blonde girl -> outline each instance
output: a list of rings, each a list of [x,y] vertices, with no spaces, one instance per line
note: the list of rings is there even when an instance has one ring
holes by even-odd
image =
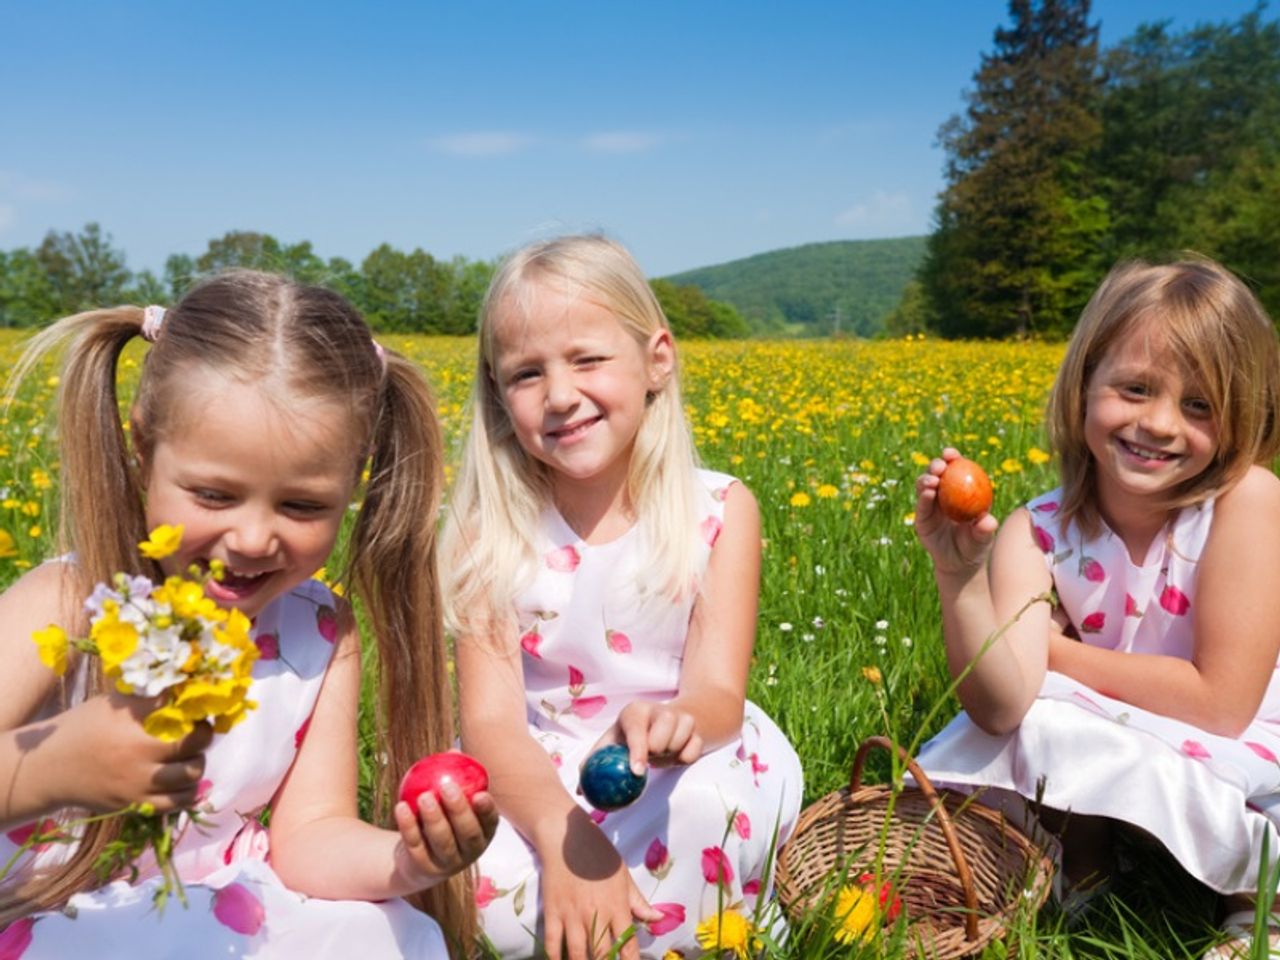
[[[25,855],[3,890],[5,956],[254,957],[446,956],[446,938],[469,943],[475,916],[461,871],[481,853],[497,822],[491,797],[392,805],[391,785],[415,758],[450,744],[452,724],[434,564],[434,517],[440,490],[440,440],[431,397],[415,365],[377,345],[359,314],[336,293],[259,272],[234,272],[198,284],[172,309],[125,307],[87,312],[60,321],[36,337],[17,369],[20,375],[51,349],[67,344],[59,401],[63,556],[27,573],[0,598],[0,669],[8,692],[0,706],[0,861],[33,830],[146,801],[160,812],[194,809],[201,823],[181,826],[174,857],[191,905],[152,910],[157,880],[144,861],[139,878],[96,878],[93,861],[119,831],[109,818],[78,832],[76,842],[40,846]],[[139,725],[147,704],[106,689],[95,658],[77,661],[62,683],[37,660],[31,632],[51,622],[84,635],[83,602],[93,586],[120,570],[153,578],[218,562],[227,570],[208,595],[250,617],[259,652],[250,696],[258,706],[231,732],[214,737],[206,724],[175,745],[150,738]],[[377,792],[380,828],[358,819],[356,798],[361,649],[352,607],[311,576],[327,561],[364,469],[369,470],[346,550],[345,582],[362,601],[376,645],[375,720],[380,751]],[[116,389],[120,352],[139,335],[150,340],[125,432]],[[139,558],[137,543],[159,524],[183,525],[180,551],[159,563]],[[413,910],[401,897],[411,897],[437,919]]]
[[[773,842],[787,837],[802,794],[797,755],[771,721],[744,697],[754,634],[761,547],[758,510],[748,490],[728,476],[699,470],[681,403],[674,341],[643,274],[624,248],[600,236],[570,236],[531,245],[512,255],[497,272],[482,309],[472,427],[449,513],[443,556],[450,623],[456,632],[463,745],[486,764],[503,822],[480,867],[476,890],[484,932],[500,955],[601,956],[624,935],[623,957],[695,953],[725,940],[749,948],[756,899],[768,893],[767,856]],[[647,772],[648,788],[635,804],[612,812],[594,810],[577,791],[579,766],[596,747],[625,743],[633,772]]]
[[[1280,824],[1280,537],[1280,482],[1269,467],[1280,449],[1280,352],[1274,327],[1249,288],[1216,262],[1193,259],[1163,265],[1129,262],[1115,268],[1089,301],[1069,345],[1049,402],[1049,432],[1061,471],[1061,486],[1013,512],[1000,528],[990,514],[965,525],[945,519],[937,506],[938,477],[957,451],[947,450],[919,480],[916,530],[933,559],[951,672],[973,668],[958,689],[965,711],[924,750],[920,760],[930,775],[947,782],[1000,787],[1068,813],[1064,868],[1076,900],[1107,888],[1116,824],[1135,825],[1158,839],[1188,872],[1223,895],[1230,931],[1252,922],[1250,894],[1256,887],[1262,840]],[[1026,606],[1019,619],[993,644],[987,639]]]

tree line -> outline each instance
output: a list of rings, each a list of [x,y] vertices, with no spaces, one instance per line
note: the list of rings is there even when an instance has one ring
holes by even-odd
[[[0,326],[36,326],[87,309],[124,303],[171,305],[194,281],[227,269],[248,268],[283,273],[305,283],[324,285],[342,294],[359,308],[375,331],[463,335],[475,332],[479,309],[496,263],[462,258],[438,259],[419,248],[407,253],[384,243],[367,255],[358,266],[341,257],[321,258],[307,241],[286,244],[268,234],[235,230],[208,242],[207,249],[197,257],[177,253],[168,257],[160,276],[145,268],[135,273],[126,266],[126,256],[99,225],[91,222],[78,232],[49,231],[37,247],[0,251]],[[709,299],[698,287],[658,279],[650,283],[678,337],[741,337],[750,332],[747,323],[734,307]]]
[[[1280,319],[1280,24],[1266,18],[1263,3],[1234,22],[1201,24],[1177,33],[1165,22],[1144,25],[1111,49],[1101,49],[1088,0],[1009,0],[1009,23],[995,31],[993,51],[983,55],[963,112],[945,122],[938,136],[946,154],[945,180],[923,264],[886,323],[895,334],[926,329],[951,337],[1061,336],[1069,332],[1093,289],[1113,263],[1128,258],[1164,259],[1187,250],[1219,259],[1251,284],[1273,316]]]

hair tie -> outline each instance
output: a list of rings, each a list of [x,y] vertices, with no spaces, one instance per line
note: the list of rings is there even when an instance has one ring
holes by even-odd
[[[166,312],[165,307],[150,305],[144,308],[144,314],[141,329],[141,335],[148,341],[154,343],[159,337]]]
[[[377,341],[373,339],[373,347],[383,372],[385,374],[387,366],[387,357],[384,347]]]

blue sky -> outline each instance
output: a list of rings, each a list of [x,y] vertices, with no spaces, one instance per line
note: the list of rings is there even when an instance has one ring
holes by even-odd
[[[491,258],[533,238],[570,230],[601,229],[629,245],[650,275],[661,275],[809,242],[925,234],[942,180],[937,127],[963,106],[962,95],[1007,13],[1005,0],[847,0],[843,2],[527,0],[344,4],[321,2],[0,2],[0,249],[37,245],[48,229],[73,230],[97,220],[127,254],[130,268],[159,270],[169,252],[201,253],[210,239],[233,229],[261,230],[288,242],[311,240],[318,255],[359,261],[381,242],[442,257]],[[1104,44],[1115,43],[1144,21],[1171,19],[1175,28],[1240,17],[1254,0],[1094,0]]]

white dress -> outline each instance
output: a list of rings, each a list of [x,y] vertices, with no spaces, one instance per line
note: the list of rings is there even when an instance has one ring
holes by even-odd
[[[1049,671],[1039,695],[1016,731],[1003,737],[985,734],[962,713],[920,752],[920,765],[936,782],[1005,788],[1031,800],[1040,794],[1045,807],[1107,817],[1138,826],[1157,838],[1191,875],[1223,894],[1255,892],[1263,837],[1269,831],[1273,859],[1280,850],[1280,673],[1274,672],[1256,718],[1238,739],[1217,736],[1178,720],[1155,714],[1103,695],[1063,675]],[[1049,566],[1060,601],[1084,643],[1127,652],[1169,655],[1191,659],[1197,564],[1213,523],[1213,501],[1183,509],[1153,542],[1142,565],[1132,563],[1121,539],[1108,529],[1086,543],[1074,525],[1064,531],[1056,520],[1060,490],[1030,501],[1033,532]]]
[[[311,580],[270,604],[254,622],[252,634],[260,650],[250,696],[259,706],[227,734],[216,736],[209,750],[198,809],[204,825],[183,827],[173,860],[184,882],[188,907],[171,897],[161,913],[151,905],[158,882],[153,864],[144,863],[136,885],[121,880],[71,898],[65,909],[21,919],[0,932],[0,956],[5,960],[61,960],[72,957],[124,958],[128,960],[257,958],[323,960],[448,957],[438,924],[400,899],[376,903],[312,899],[286,889],[270,868],[268,836],[259,819],[284,778],[304,737],[333,649],[336,627],[334,596],[322,583]],[[55,843],[27,854],[14,871],[19,875],[65,860],[70,845]],[[5,863],[35,825],[27,825],[0,837],[0,864]]]
[[[650,770],[645,792],[632,805],[607,814],[595,811],[577,794],[579,766],[590,747],[629,701],[672,699],[677,690],[692,604],[636,592],[644,582],[644,555],[638,527],[606,545],[587,545],[553,509],[544,515],[543,564],[533,584],[518,600],[529,734],[548,752],[566,790],[592,815],[627,863],[639,890],[664,917],[639,929],[637,937],[642,957],[661,957],[670,949],[691,957],[701,952],[695,940],[696,924],[731,906],[751,920],[757,898],[771,892],[771,878],[763,873],[772,843],[785,841],[795,823],[803,791],[799,758],[783,734],[760,709],[748,701],[741,736],[688,766]],[[480,861],[477,894],[485,934],[503,956],[531,956],[542,941],[538,867],[533,851],[506,820]],[[700,470],[706,494],[700,525],[703,569],[722,527],[725,496],[733,478]]]

